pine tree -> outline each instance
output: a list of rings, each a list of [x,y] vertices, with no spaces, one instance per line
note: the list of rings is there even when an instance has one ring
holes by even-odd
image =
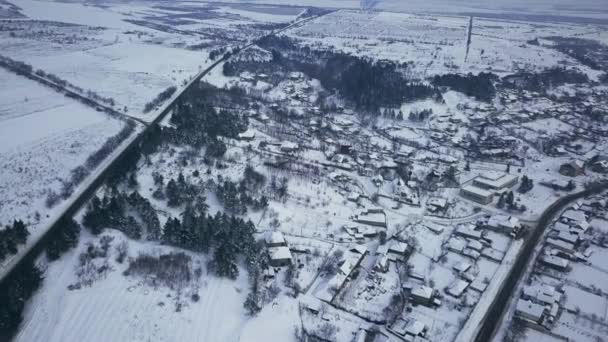
[[[168,183],[166,189],[166,196],[168,200],[168,206],[173,207],[177,207],[181,205],[182,204],[182,200],[180,195],[178,186],[175,180],[171,179]]]
[[[24,244],[26,241],[29,234],[28,230],[26,228],[25,224],[20,220],[15,220],[13,224],[13,230],[15,238],[16,243],[20,244]]]

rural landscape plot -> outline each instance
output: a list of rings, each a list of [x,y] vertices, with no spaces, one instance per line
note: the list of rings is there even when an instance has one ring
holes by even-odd
[[[608,29],[594,17],[541,17],[539,8],[530,8],[531,17],[496,12],[472,3],[456,13],[452,3],[442,11],[391,11],[397,3],[334,1],[314,7],[284,4],[181,2],[80,3],[24,0],[12,7],[1,2],[1,19],[0,176],[1,213],[0,258],[4,265],[19,264],[0,286],[0,337],[20,341],[181,341],[492,341],[572,340],[598,341],[606,329],[608,301],[603,286],[607,278],[608,98]],[[64,204],[78,197],[76,209],[63,216]],[[37,247],[30,259],[22,259],[26,247]]]

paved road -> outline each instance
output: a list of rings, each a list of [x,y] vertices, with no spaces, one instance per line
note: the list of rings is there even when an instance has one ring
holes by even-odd
[[[569,205],[577,200],[591,195],[596,194],[608,189],[608,181],[590,189],[562,197],[547,209],[541,216],[535,229],[526,237],[526,242],[516,260],[507,279],[498,293],[478,330],[475,341],[478,342],[486,342],[491,341],[505,314],[509,307],[510,300],[514,295],[514,291],[517,287],[518,283],[522,280],[528,265],[534,262],[533,253],[535,248],[541,241],[544,231],[551,223],[556,215]]]
[[[211,65],[193,76],[188,83],[179,90],[157,110],[153,114],[151,122],[144,122],[145,128],[129,137],[98,166],[97,170],[81,183],[71,197],[56,207],[46,227],[39,227],[37,231],[32,233],[27,242],[17,253],[0,266],[0,284],[20,265],[27,261],[34,261],[38,255],[42,252],[53,231],[59,227],[58,223],[64,217],[71,217],[85,204],[104,182],[106,177],[132,149],[141,142],[148,128],[160,122],[170,113],[181,96],[189,89],[220,64],[231,58],[236,54],[226,54]],[[37,80],[50,86],[59,91],[66,92],[92,106],[108,110],[112,115],[127,115],[116,111],[110,107],[86,96],[72,91],[39,76],[32,74]],[[279,30],[274,31],[255,40],[240,48],[237,54],[254,45],[260,39],[277,34],[315,19],[323,15],[319,15],[301,20],[291,24]],[[136,119],[141,123],[141,119]]]

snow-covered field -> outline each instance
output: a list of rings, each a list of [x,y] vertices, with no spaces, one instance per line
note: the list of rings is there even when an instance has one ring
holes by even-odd
[[[31,64],[35,68],[54,74],[77,86],[115,100],[117,109],[148,120],[153,119],[143,112],[144,105],[170,86],[181,86],[199,71],[212,63],[208,57],[210,50],[243,42],[249,37],[259,35],[262,31],[253,26],[260,24],[288,22],[296,18],[296,11],[274,14],[271,9],[267,13],[228,7],[212,7],[206,4],[184,4],[180,10],[161,4],[114,4],[107,6],[91,6],[78,3],[57,3],[49,1],[24,0],[19,2],[23,14],[32,20],[7,22],[0,31],[2,55]]]
[[[0,180],[0,195],[1,201],[0,222],[7,223],[15,219],[22,219],[33,225],[29,230],[36,229],[36,225],[44,221],[44,215],[46,210],[44,202],[49,190],[59,191],[63,181],[68,180],[72,169],[83,164],[89,155],[101,147],[108,137],[115,135],[124,126],[124,122],[107,116],[35,82],[1,69],[0,74],[0,166],[2,173]],[[42,218],[36,218],[36,211]]]
[[[46,271],[47,275],[43,289],[36,294],[28,308],[22,328],[15,341],[207,341],[239,341],[246,318],[242,304],[248,292],[247,277],[244,273],[235,281],[217,278],[204,270],[205,258],[192,253],[193,262],[200,263],[204,274],[193,281],[198,288],[199,299],[196,303],[182,293],[184,304],[180,312],[176,312],[175,302],[179,300],[177,291],[162,286],[154,287],[144,284],[141,278],[124,276],[123,272],[127,267],[127,263],[120,264],[115,261],[116,254],[114,247],[125,237],[120,233],[110,231],[106,234],[115,238],[108,257],[111,271],[88,287],[68,292],[65,286],[76,283],[75,271],[79,263],[79,254],[86,250],[86,242],[95,242],[99,239],[89,235],[81,239],[80,247],[69,252],[58,262],[50,263]],[[162,254],[176,249],[145,243],[129,242],[129,257],[135,257],[141,252]]]
[[[540,25],[528,22],[496,20],[474,18],[470,50],[466,61],[467,39],[469,17],[459,16],[435,16],[387,12],[364,12],[352,10],[340,10],[313,21],[301,28],[290,31],[287,35],[302,40],[302,44],[331,48],[358,55],[373,56],[378,59],[386,59],[408,64],[412,76],[422,78],[449,72],[467,73],[492,72],[501,76],[522,69],[536,70],[566,63],[573,63],[572,59],[544,45],[538,46],[527,43],[533,39],[551,36],[582,36],[599,39],[607,33],[600,28],[568,24],[546,24]]]

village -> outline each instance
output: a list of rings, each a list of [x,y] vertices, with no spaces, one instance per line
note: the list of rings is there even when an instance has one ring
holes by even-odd
[[[321,10],[224,4],[178,11],[170,6],[150,8],[149,18],[125,5],[121,10],[134,16],[128,23],[178,36],[183,33],[164,24],[190,17],[213,21],[184,35],[193,61],[199,61],[197,35],[205,37],[204,78],[177,79],[179,84],[191,84],[159,120],[146,121],[146,116],[124,106],[144,133],[65,226],[83,230],[62,253],[48,247],[41,262],[48,277],[25,311],[25,326],[15,338],[25,342],[52,330],[56,341],[68,335],[74,340],[90,338],[86,320],[92,307],[103,304],[103,312],[116,312],[116,340],[175,340],[174,331],[155,322],[176,326],[184,340],[233,341],[314,341],[377,342],[474,341],[489,320],[496,320],[498,335],[506,341],[600,341],[608,332],[608,204],[606,186],[608,171],[608,78],[585,59],[602,55],[593,49],[583,58],[562,46],[553,33],[558,30],[572,39],[602,36],[584,25],[535,24],[457,16],[433,16],[351,10]],[[56,319],[81,327],[72,331],[53,330],[49,313],[65,304],[67,314]],[[488,317],[499,298],[506,303],[505,317]],[[229,45],[215,45],[221,36],[232,37]],[[370,21],[369,33],[359,26],[358,21]],[[130,30],[121,38],[133,45]],[[49,297],[61,297],[60,305],[51,303]],[[512,38],[496,37],[511,29]],[[514,48],[503,55],[505,41]],[[173,49],[169,37],[162,49]],[[191,22],[174,24],[186,30]],[[246,14],[249,26],[239,26]],[[153,99],[149,107],[163,107]],[[530,245],[540,235],[539,245]]]

